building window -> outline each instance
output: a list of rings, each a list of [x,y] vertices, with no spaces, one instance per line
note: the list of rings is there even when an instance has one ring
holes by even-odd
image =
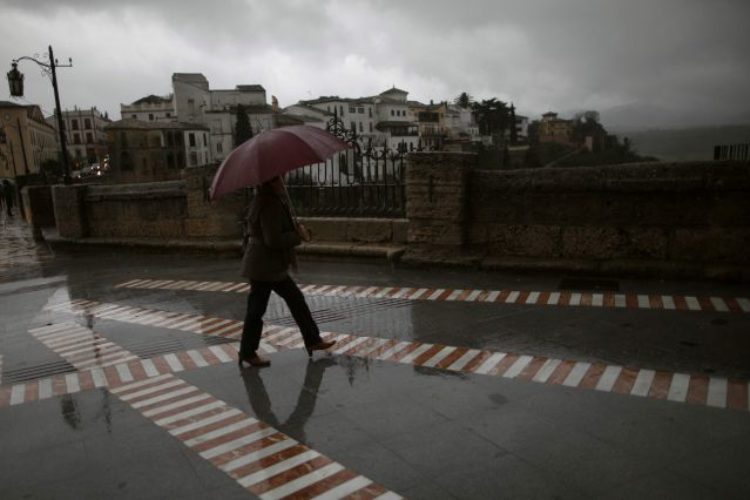
[[[132,116],[132,119],[137,119],[137,115],[135,114],[130,115]]]
[[[76,119],[72,119],[71,124],[72,122],[72,128],[73,130],[77,130],[79,129],[78,124],[78,120]]]
[[[168,152],[167,155],[167,167],[170,169],[174,169],[175,167],[174,155],[172,152]]]
[[[372,118],[372,108],[368,108],[368,114],[369,118]]]
[[[148,116],[149,121],[154,121],[154,115],[151,113],[149,113]]]
[[[369,132],[372,133],[373,131],[373,125],[371,121],[369,124]]]
[[[203,146],[206,147],[207,147],[207,134],[204,133],[203,136]]]
[[[349,108],[349,112],[350,114],[354,114],[356,111],[355,107],[350,105]]]
[[[340,105],[339,109],[340,113],[340,115],[342,115],[343,117],[344,111],[343,105]]]
[[[91,129],[91,123],[90,119],[86,118],[84,124],[85,122],[85,129]]]
[[[393,116],[395,116],[395,113],[393,109],[390,110],[390,115]]]
[[[77,133],[76,133],[73,135],[74,139],[74,144],[81,144],[80,135]]]
[[[92,144],[94,142],[93,139],[93,135],[89,132],[87,132],[86,135],[86,141],[88,144]]]
[[[218,153],[223,153],[223,146],[222,142],[217,142],[216,146],[217,152]]]
[[[195,133],[189,133],[189,146],[191,147],[195,147],[196,145]]]
[[[362,132],[363,132],[363,122],[359,122],[359,131]]]
[[[169,112],[167,112],[166,115],[167,118],[170,118],[171,117],[171,113]]]
[[[193,152],[190,152],[190,165],[192,166],[196,166],[198,163],[198,157],[196,152],[195,151],[191,151]]]
[[[360,107],[356,109],[359,114],[364,114],[364,107]]]
[[[352,121],[351,123],[351,127],[350,127],[353,132],[356,132],[356,122]]]

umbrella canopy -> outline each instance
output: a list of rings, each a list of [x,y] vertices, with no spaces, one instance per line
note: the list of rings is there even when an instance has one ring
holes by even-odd
[[[324,161],[336,152],[349,148],[348,144],[323,130],[312,126],[300,125],[268,130],[243,143],[229,153],[215,174],[210,191],[210,198],[214,199],[241,188],[256,186],[299,167]]]

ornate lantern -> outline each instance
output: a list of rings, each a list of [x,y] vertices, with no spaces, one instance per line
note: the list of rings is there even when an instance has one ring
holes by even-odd
[[[24,76],[17,68],[17,63],[13,62],[12,65],[12,70],[7,73],[8,83],[9,83],[10,95],[14,97],[23,97],[23,84]]]

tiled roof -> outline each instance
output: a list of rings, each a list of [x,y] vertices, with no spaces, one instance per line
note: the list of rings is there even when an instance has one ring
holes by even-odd
[[[171,103],[172,99],[172,96],[165,97],[154,95],[152,94],[137,100],[132,103],[132,105],[135,105],[148,103],[152,104],[165,103]]]
[[[145,121],[133,119],[124,119],[113,122],[105,127],[105,129],[131,129],[150,130],[163,130],[168,129],[172,130],[176,129],[189,130],[209,130],[208,126],[202,124],[181,122],[151,121]]]
[[[241,91],[252,92],[256,92],[261,91],[265,92],[265,90],[263,86],[259,84],[241,84],[243,85],[238,85],[236,86],[237,90]]]

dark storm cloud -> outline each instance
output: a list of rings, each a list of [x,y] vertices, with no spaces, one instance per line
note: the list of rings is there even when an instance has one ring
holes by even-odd
[[[422,100],[451,98],[464,90],[478,98],[495,96],[516,102],[522,112],[536,114],[551,108],[562,111],[589,108],[602,109],[605,120],[621,125],[689,124],[703,122],[727,122],[748,111],[746,90],[750,85],[750,67],[746,53],[750,38],[746,23],[750,9],[745,0],[627,0],[560,0],[439,2],[435,0],[316,1],[304,0],[194,2],[171,0],[164,1],[0,0],[0,27],[18,49],[4,42],[0,55],[5,61],[32,46],[41,48],[49,40],[71,52],[80,65],[68,78],[89,87],[87,94],[70,88],[68,101],[79,102],[82,95],[94,95],[117,116],[117,102],[127,102],[147,93],[168,93],[170,73],[177,71],[202,71],[217,88],[242,83],[260,82],[286,104],[318,94],[368,95],[395,84]],[[86,63],[95,60],[98,70],[111,58],[119,65],[107,64],[107,71],[91,71]],[[42,28],[34,32],[33,16],[42,16]],[[82,37],[97,44],[76,42]]]

